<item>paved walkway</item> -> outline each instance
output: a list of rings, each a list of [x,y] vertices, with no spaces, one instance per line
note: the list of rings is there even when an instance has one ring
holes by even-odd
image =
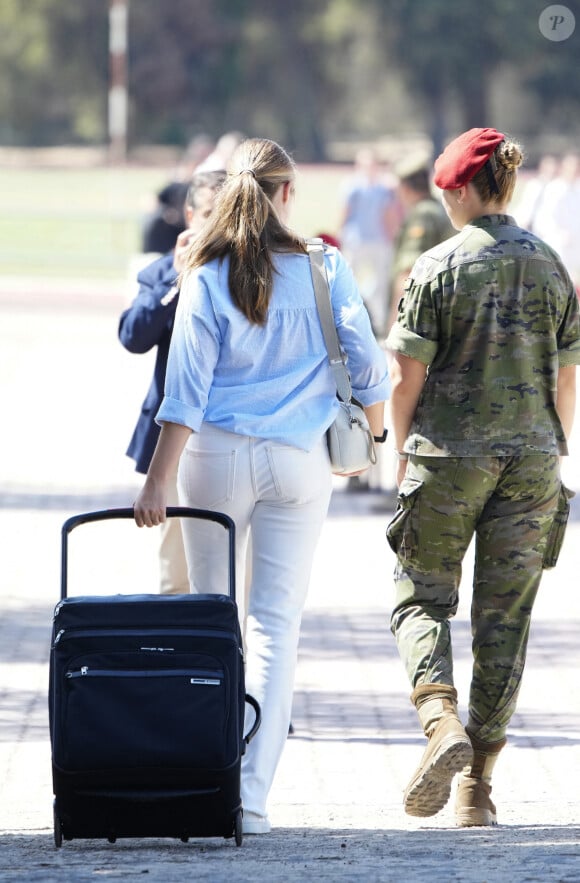
[[[525,678],[508,745],[497,764],[494,791],[501,825],[495,829],[454,829],[451,806],[427,821],[404,816],[400,794],[422,751],[423,740],[408,696],[410,692],[388,628],[393,560],[383,535],[391,505],[378,494],[347,494],[339,481],[317,555],[301,641],[293,718],[296,731],[288,743],[271,796],[272,835],[246,838],[241,849],[224,840],[174,841],[72,841],[55,850],[52,833],[52,797],[46,704],[48,650],[52,610],[59,594],[59,526],[72,513],[114,505],[130,505],[139,483],[123,453],[149,378],[151,359],[129,355],[116,343],[116,322],[122,300],[109,295],[95,302],[90,294],[79,307],[72,297],[16,301],[4,295],[0,313],[0,398],[3,416],[0,483],[0,881],[67,881],[124,880],[136,876],[152,881],[369,881],[516,883],[580,881],[580,680],[578,676],[580,657],[580,505],[576,505],[558,570],[547,572],[536,608]],[[124,523],[82,526],[71,537],[71,592],[156,590],[154,535]],[[464,714],[469,676],[469,560],[454,628],[457,685]],[[580,491],[579,459],[566,464],[568,483]]]

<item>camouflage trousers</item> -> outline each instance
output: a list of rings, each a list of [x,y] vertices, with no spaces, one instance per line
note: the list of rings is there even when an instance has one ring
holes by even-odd
[[[390,625],[412,686],[433,683],[454,684],[450,621],[457,611],[462,561],[475,534],[475,553],[471,613],[473,665],[469,699],[469,731],[482,741],[493,742],[504,738],[506,729],[515,708],[525,662],[532,609],[544,568],[555,564],[565,528],[571,493],[561,484],[558,456],[541,455],[524,457],[480,458],[435,458],[411,456],[399,492],[397,510],[387,529],[387,540],[398,556],[395,571],[395,603]]]

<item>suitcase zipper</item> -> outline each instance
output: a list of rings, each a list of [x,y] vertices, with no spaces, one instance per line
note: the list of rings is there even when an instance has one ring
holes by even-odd
[[[234,632],[208,629],[202,630],[178,629],[141,629],[137,628],[115,629],[82,629],[73,628],[59,630],[55,637],[54,642],[55,647],[62,639],[93,637],[127,637],[134,634],[145,637],[151,636],[204,637],[226,639],[237,643],[237,637]]]
[[[65,678],[70,679],[82,677],[144,678],[161,677],[189,677],[191,685],[221,686],[223,678],[223,671],[218,671],[191,669],[157,669],[153,670],[93,669],[83,665],[79,670],[65,672]]]

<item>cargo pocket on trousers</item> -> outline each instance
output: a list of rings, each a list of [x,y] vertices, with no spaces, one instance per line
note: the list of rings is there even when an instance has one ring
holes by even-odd
[[[415,553],[418,544],[416,532],[413,528],[411,516],[424,483],[418,479],[404,478],[398,492],[396,512],[386,529],[387,540],[392,550],[402,558],[409,558]]]
[[[557,509],[550,530],[543,559],[543,569],[549,569],[556,566],[563,543],[567,524],[570,512],[570,500],[575,496],[575,492],[570,490],[563,484],[561,484],[558,501]]]

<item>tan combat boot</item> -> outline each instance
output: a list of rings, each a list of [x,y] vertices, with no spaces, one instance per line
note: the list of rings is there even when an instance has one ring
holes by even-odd
[[[451,785],[454,775],[473,761],[473,749],[469,738],[457,714],[457,693],[454,687],[442,684],[426,684],[418,686],[410,696],[417,709],[420,721],[429,740],[420,765],[413,776],[404,794],[404,809],[411,816],[426,817],[434,815],[446,805],[450,795]]]
[[[485,743],[470,735],[474,753],[472,764],[467,766],[461,773],[456,796],[455,813],[457,825],[461,827],[478,826],[492,826],[497,824],[496,808],[490,797],[491,791],[491,775],[499,753],[506,743],[505,739],[492,743]]]

